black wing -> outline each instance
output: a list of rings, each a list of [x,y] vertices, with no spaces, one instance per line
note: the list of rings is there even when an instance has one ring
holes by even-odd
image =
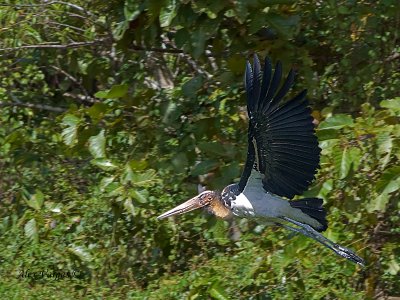
[[[314,178],[319,164],[320,150],[314,128],[313,119],[306,96],[306,89],[287,102],[281,102],[294,83],[294,71],[291,70],[281,86],[282,67],[281,62],[277,63],[273,75],[271,63],[267,57],[265,61],[264,70],[262,74],[258,57],[254,55],[253,71],[249,61],[246,66],[245,82],[249,120],[248,141],[248,153],[244,171],[239,183],[240,192],[244,189],[253,168],[264,175],[263,184],[265,190],[272,193],[290,199],[306,190]]]

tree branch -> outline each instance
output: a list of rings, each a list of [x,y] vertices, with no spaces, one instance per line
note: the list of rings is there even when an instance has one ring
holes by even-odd
[[[171,48],[157,48],[153,47],[149,48],[141,47],[143,46],[132,45],[131,48],[131,50],[136,51],[155,52],[163,53],[180,54],[184,53],[184,51],[179,49]]]
[[[0,52],[4,52],[8,51],[13,52],[18,51],[24,49],[61,49],[76,48],[90,46],[104,42],[110,40],[110,38],[103,38],[101,39],[96,40],[89,42],[73,42],[69,44],[57,44],[49,43],[33,45],[23,45],[19,47],[0,48]]]
[[[175,54],[188,54],[183,51],[183,50],[175,48],[158,48],[154,47],[146,48],[142,46],[134,45],[132,45],[130,49],[131,51],[135,51],[154,52],[164,53]],[[227,53],[229,53],[225,51],[220,53],[213,53],[210,51],[206,51],[205,54],[206,57],[216,57],[221,56]]]
[[[64,112],[68,110],[65,108],[58,107],[54,107],[49,105],[39,104],[28,103],[18,102],[0,102],[0,107],[24,107],[42,110],[44,110],[56,112]]]
[[[56,112],[64,112],[68,109],[59,107],[55,107],[48,105],[42,104],[38,104],[23,102],[16,96],[11,92],[10,91],[9,96],[14,102],[0,102],[0,107],[5,107],[9,106],[16,107],[26,107],[35,109],[46,110]]]

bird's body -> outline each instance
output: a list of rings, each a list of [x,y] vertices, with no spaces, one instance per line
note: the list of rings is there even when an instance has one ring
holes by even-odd
[[[282,67],[279,61],[273,73],[270,61],[266,58],[263,73],[258,59],[255,54],[253,68],[247,61],[245,77],[245,83],[247,98],[247,108],[249,119],[247,159],[239,182],[227,186],[220,192],[206,191],[165,213],[159,216],[159,219],[186,212],[203,207],[218,217],[226,219],[234,217],[253,218],[264,223],[273,224],[302,234],[312,238],[342,256],[360,265],[364,263],[362,259],[348,249],[334,243],[320,234],[327,228],[326,211],[322,208],[323,200],[318,198],[306,198],[295,200],[290,200],[296,195],[300,195],[306,190],[313,180],[319,166],[320,150],[305,90],[301,92],[288,101],[282,101],[291,88],[294,82],[294,73],[292,69],[285,80],[281,83]]]
[[[321,224],[316,220],[301,211],[300,209],[292,207],[290,202],[278,196],[263,190],[260,186],[262,187],[262,176],[259,172],[252,170],[252,173],[248,182],[245,188],[235,199],[231,201],[231,207],[232,214],[238,217],[251,218],[259,219],[260,222],[274,224],[282,222],[281,217],[286,216],[288,217],[309,225],[314,228],[321,228]]]

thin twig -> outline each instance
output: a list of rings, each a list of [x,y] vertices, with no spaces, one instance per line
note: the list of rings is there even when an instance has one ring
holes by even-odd
[[[86,90],[77,79],[67,72],[59,67],[51,65],[50,67],[55,70],[63,74],[64,75],[76,84],[80,86],[86,95],[89,93]],[[44,66],[41,68],[45,68],[48,66]]]

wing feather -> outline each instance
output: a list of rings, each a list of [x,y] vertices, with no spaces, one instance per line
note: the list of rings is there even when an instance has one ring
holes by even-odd
[[[263,188],[267,191],[290,199],[306,190],[314,178],[319,165],[320,150],[316,136],[313,120],[306,96],[306,90],[299,93],[294,97],[285,102],[283,100],[294,84],[295,71],[291,70],[282,84],[282,65],[278,60],[273,73],[270,60],[266,57],[262,74],[259,60],[255,54],[252,68],[248,61],[246,65],[245,81],[247,98],[247,105],[249,116],[249,123],[248,140],[249,140],[247,161],[239,185],[239,190],[243,190],[253,168],[264,175]]]

